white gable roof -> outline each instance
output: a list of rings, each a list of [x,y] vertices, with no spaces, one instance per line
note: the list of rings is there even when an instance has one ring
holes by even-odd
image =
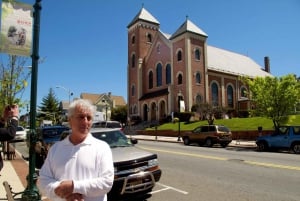
[[[202,30],[194,24],[194,23],[187,19],[177,30],[171,37],[171,38],[175,38],[175,37],[180,35],[186,32],[190,32],[201,35],[207,37],[207,34]]]
[[[158,20],[154,17],[144,8],[142,8],[139,12],[129,24],[127,27],[129,27],[137,21],[139,20],[143,20],[149,22],[154,23],[158,25],[160,24]]]
[[[246,56],[225,50],[218,48],[210,46],[207,46],[207,50],[208,68],[210,70],[237,75],[255,77],[260,76],[258,77],[272,76],[271,74],[263,70],[262,67],[250,58]]]

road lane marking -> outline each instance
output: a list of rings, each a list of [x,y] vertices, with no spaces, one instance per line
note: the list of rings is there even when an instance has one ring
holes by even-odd
[[[300,167],[294,166],[281,165],[269,163],[265,163],[252,161],[244,161],[245,163],[259,166],[270,167],[276,168],[283,169],[295,170],[300,171]]]
[[[222,157],[210,156],[198,154],[185,153],[181,152],[171,151],[158,149],[154,149],[142,147],[140,148],[151,151],[155,151],[167,153],[181,155],[185,156],[189,156],[201,158],[212,159],[218,160],[222,160],[224,161],[229,159],[227,158]]]
[[[176,188],[166,185],[165,185],[161,183],[157,182],[156,185],[159,185],[165,188],[159,190],[153,191],[150,193],[153,194],[157,193],[167,190],[172,190],[183,194],[186,195],[189,193],[187,192]]]
[[[164,150],[158,149],[154,149],[143,147],[140,148],[151,151],[155,151],[160,152],[174,154],[186,156],[190,156],[200,158],[210,159],[226,161],[232,160],[232,159],[221,157],[212,156],[197,154],[186,153],[173,151]],[[300,171],[300,167],[298,166],[293,166],[281,165],[277,164],[267,163],[252,161],[241,161],[247,164],[255,165],[258,166],[269,167],[273,168],[284,169]]]

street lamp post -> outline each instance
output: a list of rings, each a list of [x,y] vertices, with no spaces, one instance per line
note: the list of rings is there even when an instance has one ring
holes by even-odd
[[[66,88],[62,86],[57,85],[59,86],[56,86],[56,88],[60,88],[64,90],[68,93],[69,105],[71,101],[71,96],[74,94],[70,91],[71,90]]]
[[[180,119],[181,105],[182,95],[181,91],[179,91],[178,96],[178,137],[177,141],[181,141],[180,136],[181,138],[180,127]]]
[[[35,163],[36,159],[35,150],[35,146],[37,141],[36,128],[36,122],[37,88],[38,65],[39,57],[39,40],[40,22],[41,0],[36,0],[34,6],[34,16],[33,30],[32,53],[32,69],[31,78],[30,113],[30,124],[29,147],[29,172],[27,178],[27,185],[26,189],[22,193],[22,201],[41,201],[41,196],[38,189],[36,184],[37,178],[37,174],[35,170]]]

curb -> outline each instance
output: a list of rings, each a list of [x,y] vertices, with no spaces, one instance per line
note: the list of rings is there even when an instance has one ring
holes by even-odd
[[[127,135],[128,138],[134,138],[138,140],[151,141],[167,142],[174,143],[183,143],[181,138],[180,141],[178,141],[178,137],[171,137],[153,136],[135,135]],[[256,146],[255,141],[238,140],[233,140],[228,146],[228,147],[232,147],[249,148],[256,148]]]

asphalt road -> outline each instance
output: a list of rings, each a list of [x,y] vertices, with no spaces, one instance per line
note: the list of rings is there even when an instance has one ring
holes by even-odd
[[[212,148],[193,146],[185,146],[181,144],[173,143],[153,142],[139,141],[138,147],[158,154],[161,168],[163,172],[162,178],[153,191],[152,196],[147,200],[152,201],[254,201],[300,201],[299,185],[300,173],[300,166],[299,155],[281,152],[282,153],[261,153],[251,149],[245,149],[230,147],[225,149],[221,148]]]
[[[220,147],[211,148],[195,146],[185,146],[180,143],[170,143],[139,140],[138,147],[158,154],[160,165],[163,172],[161,179],[156,185],[147,201],[272,201],[300,201],[299,183],[300,179],[300,164],[299,155],[288,153],[290,152],[257,152],[253,149],[233,147],[222,148]],[[24,155],[28,154],[26,144],[18,143],[16,147]]]

